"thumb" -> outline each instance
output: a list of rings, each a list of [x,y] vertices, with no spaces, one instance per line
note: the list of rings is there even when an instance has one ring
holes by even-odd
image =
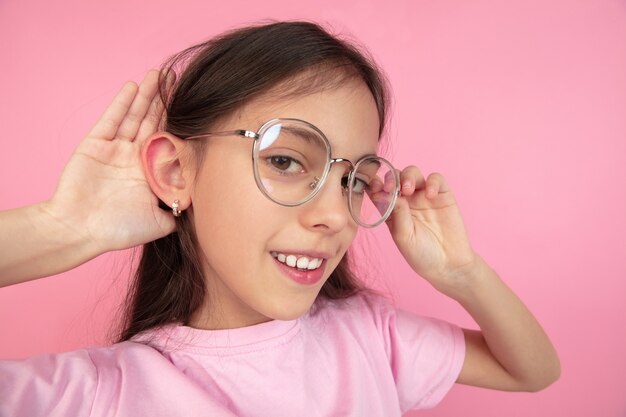
[[[160,238],[168,235],[174,232],[176,228],[176,223],[173,215],[169,212],[160,209],[156,209],[158,210],[154,213],[158,228],[157,237],[155,238]]]

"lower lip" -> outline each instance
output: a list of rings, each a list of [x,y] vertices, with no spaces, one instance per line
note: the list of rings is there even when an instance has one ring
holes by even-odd
[[[323,272],[325,268],[326,260],[322,262],[321,266],[314,270],[310,270],[305,271],[290,267],[287,265],[282,263],[275,258],[273,258],[274,262],[278,265],[279,269],[288,277],[294,281],[300,284],[307,285],[311,285],[316,283],[320,281],[323,275]]]

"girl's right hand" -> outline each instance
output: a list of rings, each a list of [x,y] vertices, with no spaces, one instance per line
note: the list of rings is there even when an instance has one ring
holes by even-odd
[[[94,127],[80,143],[63,171],[53,197],[41,206],[46,212],[79,236],[99,253],[136,246],[162,237],[174,231],[175,223],[172,214],[159,208],[157,198],[151,190],[145,178],[140,157],[141,146],[148,137],[158,130],[164,109],[158,90],[159,72],[151,69],[139,86],[132,82],[127,82],[113,100]],[[173,75],[169,75],[167,89],[173,82]]]

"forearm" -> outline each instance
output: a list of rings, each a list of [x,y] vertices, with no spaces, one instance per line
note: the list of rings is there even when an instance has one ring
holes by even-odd
[[[96,256],[99,252],[89,240],[85,231],[76,230],[59,216],[54,215],[48,208],[46,202],[36,205],[0,212],[0,287],[27,281],[63,272],[79,265]]]
[[[474,361],[484,367],[499,364],[506,373],[502,378],[493,376],[498,375],[497,371],[484,373],[484,381],[480,381],[481,370],[474,370],[473,375],[478,377],[477,384],[499,389],[524,390],[534,391],[543,388],[556,380],[561,372],[557,354],[548,337],[532,314],[515,294],[506,285],[495,272],[482,258],[478,257],[475,266],[457,278],[462,283],[461,291],[457,291],[452,295],[469,313],[480,327],[488,352],[480,354],[492,354],[497,364],[490,363],[486,360]],[[479,340],[475,343],[479,345],[483,342]]]

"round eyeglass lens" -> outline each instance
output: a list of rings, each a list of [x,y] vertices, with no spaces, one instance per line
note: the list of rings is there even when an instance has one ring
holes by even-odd
[[[349,188],[349,204],[352,216],[361,226],[368,227],[377,226],[387,219],[393,209],[396,200],[399,187],[399,181],[398,174],[390,163],[383,158],[375,157],[369,157],[359,161],[355,167]]]
[[[290,206],[301,204],[314,196],[319,189],[318,184],[322,182],[327,173],[327,167],[330,156],[330,150],[326,140],[313,126],[301,121],[291,121],[283,119],[264,126],[259,133],[259,137],[255,143],[255,178],[262,192],[277,203]]]

